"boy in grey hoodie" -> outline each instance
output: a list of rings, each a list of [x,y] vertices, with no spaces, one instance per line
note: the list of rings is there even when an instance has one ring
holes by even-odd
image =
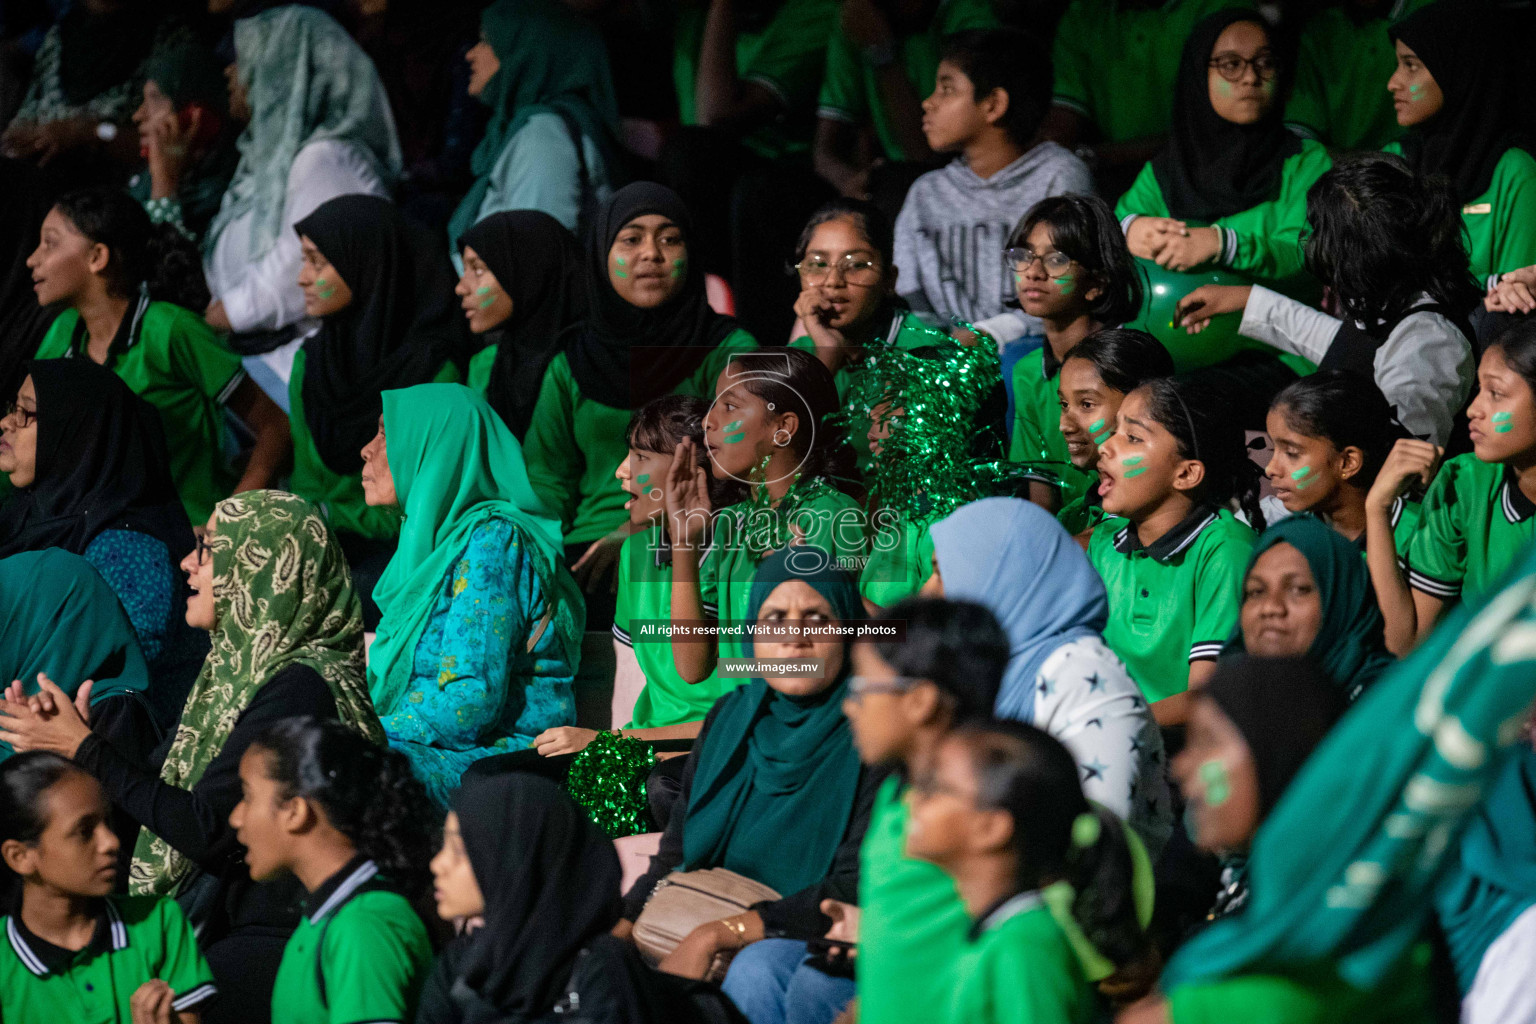
[[[1015,309],[1015,284],[1003,256],[1006,241],[1022,214],[1042,198],[1070,192],[1092,192],[1092,177],[1083,161],[1055,142],[1033,142],[1051,96],[1052,68],[1048,52],[1022,31],[1001,29],[965,31],[945,38],[933,93],[923,102],[923,131],[932,150],[957,154],[947,166],[919,177],[909,192],[895,224],[895,263],[900,270],[899,291],[915,311],[941,321],[954,316],[978,326],[1002,345],[1026,334],[1042,333],[1038,321]]]

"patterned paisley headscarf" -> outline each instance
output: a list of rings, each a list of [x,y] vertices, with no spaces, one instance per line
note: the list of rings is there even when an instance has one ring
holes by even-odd
[[[340,720],[381,745],[386,741],[366,688],[361,607],[339,544],[316,506],[286,491],[250,491],[217,503],[217,533],[210,538],[216,617],[211,649],[189,695],[175,737],[160,774],[163,782],[189,790],[224,746],[236,722],[263,684],[293,664],[307,664],[322,676],[335,700]],[[140,831],[129,876],[132,894],[174,894],[190,873],[192,863],[147,829]]]

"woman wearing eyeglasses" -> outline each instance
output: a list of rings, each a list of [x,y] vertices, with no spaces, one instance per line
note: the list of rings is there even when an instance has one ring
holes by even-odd
[[[1100,199],[1091,195],[1071,194],[1044,199],[1029,209],[1010,235],[1004,257],[1013,276],[1019,308],[1042,323],[1046,342],[1017,361],[1012,372],[1013,415],[1009,459],[1044,471],[1060,481],[1057,487],[1033,482],[1030,498],[1051,511],[1083,498],[1094,479],[1090,473],[1074,467],[1060,427],[1061,409],[1057,383],[1065,357],[1079,342],[1101,329],[1121,326],[1139,312],[1143,294],[1141,280],[1110,208]]]
[[[3,729],[17,751],[43,749],[69,758],[101,782],[115,805],[142,826],[133,849],[129,892],[176,896],[192,920],[220,991],[219,1007],[208,1021],[267,1022],[271,989],[288,935],[298,922],[302,887],[294,876],[258,884],[250,880],[229,815],[241,798],[239,763],[249,744],[275,721],[300,715],[339,720],[382,745],[385,736],[369,697],[364,672],[361,605],[337,539],[317,506],[284,491],[250,491],[219,502],[195,548],[181,562],[193,592],[186,602],[186,622],[211,634],[212,647],[182,711],[179,726],[146,760],[133,756],[101,734],[94,706],[85,714],[58,689],[46,690],[28,706],[7,705]]]

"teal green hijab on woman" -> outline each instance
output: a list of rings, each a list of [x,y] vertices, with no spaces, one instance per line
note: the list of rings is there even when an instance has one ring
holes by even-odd
[[[55,547],[0,558],[0,675],[6,684],[19,679],[29,695],[38,692],[37,673],[44,672],[71,698],[86,679],[93,679],[92,701],[131,692],[144,692],[149,686],[148,670],[131,625],[115,593],[85,558]],[[12,747],[0,741],[0,759],[9,756]]]
[[[580,633],[586,616],[580,593],[564,566],[560,521],[546,510],[530,486],[520,444],[486,401],[464,385],[431,383],[382,393],[387,460],[404,517],[397,550],[373,590],[382,618],[368,657],[369,689],[381,716],[390,714],[410,688],[414,655],[444,580],[467,546],[474,529],[496,517],[513,524],[536,555],[532,559],[549,611],[546,628],[566,634]]]
[[[722,866],[753,878],[788,896],[825,879],[850,820],[861,768],[842,707],[851,666],[845,642],[843,663],[833,684],[816,694],[801,698],[777,692],[760,677],[721,698],[698,754],[684,831],[684,869]],[[768,556],[759,566],[748,599],[753,620],[777,586],[797,580],[807,584],[827,600],[838,623],[850,624],[866,617],[855,580],[830,565],[830,557],[814,547],[792,546]]]
[[[1353,700],[1396,661],[1385,646],[1383,621],[1366,566],[1358,548],[1321,519],[1301,512],[1270,526],[1255,544],[1245,577],[1263,553],[1281,543],[1291,544],[1305,557],[1316,583],[1322,606],[1322,622],[1307,655]],[[1240,625],[1223,650],[1223,656],[1247,653]]]
[[[476,180],[450,219],[448,237],[458,239],[476,222],[490,184],[489,177],[507,143],[536,113],[553,112],[569,118],[604,154],[608,167],[612,169],[613,141],[619,132],[619,115],[605,43],[595,28],[558,0],[496,0],[481,15],[482,38],[492,47],[501,67],[486,84],[478,99],[492,110],[483,138],[472,154],[471,168]]]

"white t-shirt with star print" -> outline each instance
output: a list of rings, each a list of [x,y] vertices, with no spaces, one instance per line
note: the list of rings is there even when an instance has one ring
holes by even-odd
[[[1064,644],[1046,659],[1036,677],[1032,723],[1063,743],[1077,760],[1086,797],[1123,817],[1136,830],[1154,861],[1165,845],[1174,823],[1167,777],[1167,763],[1158,727],[1149,706],[1119,657],[1099,637],[1083,637]]]

